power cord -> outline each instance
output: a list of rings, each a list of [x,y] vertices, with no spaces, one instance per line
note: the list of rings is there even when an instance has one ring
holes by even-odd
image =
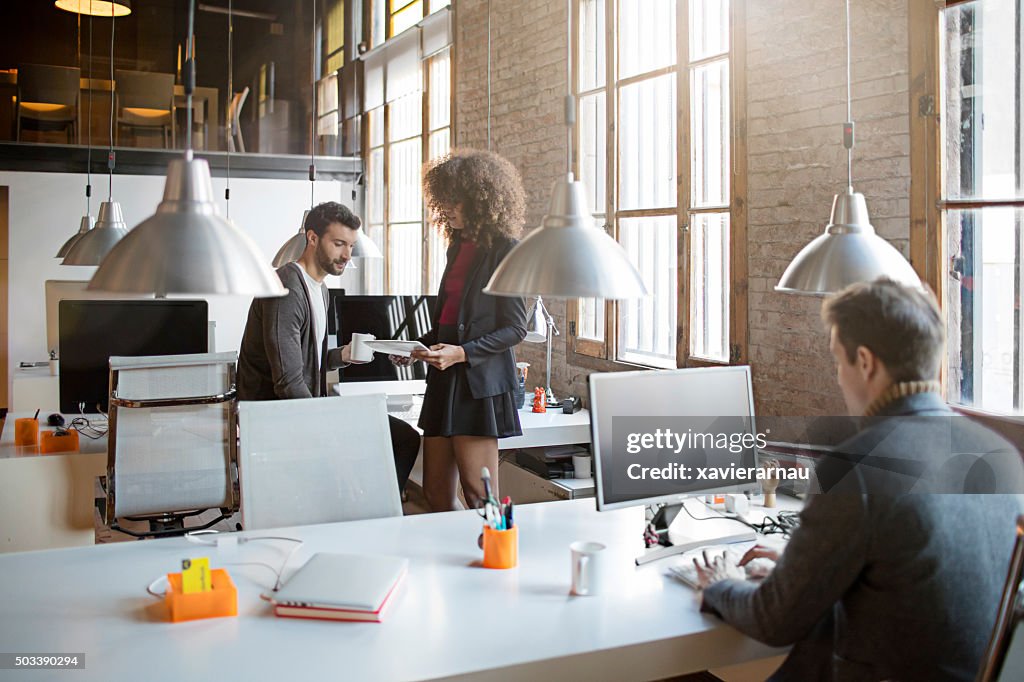
[[[221,535],[217,530],[209,529],[186,533],[184,537],[188,542],[199,545],[228,548],[254,541],[284,541],[296,543],[288,552],[278,569],[264,562],[226,562],[223,566],[259,566],[269,570],[276,576],[272,591],[277,592],[281,587],[282,576],[285,569],[294,555],[305,544],[300,539],[281,536],[238,537],[232,534],[209,540],[202,538],[203,535]],[[162,599],[166,596],[166,592],[158,593],[154,589],[161,581],[166,582],[166,576],[161,576],[149,584],[146,589],[147,593],[156,598]],[[269,598],[265,595],[260,595],[264,600]]]

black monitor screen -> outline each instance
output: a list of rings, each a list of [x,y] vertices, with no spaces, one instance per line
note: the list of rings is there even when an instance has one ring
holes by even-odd
[[[60,410],[66,414],[105,412],[108,408],[109,360],[110,356],[144,356],[204,353],[208,351],[208,306],[205,300],[142,300],[130,301],[64,300],[59,303],[59,376]]]
[[[332,313],[329,322],[329,332],[336,335],[338,346],[350,343],[353,332],[373,334],[379,340],[415,340],[431,329],[431,315],[437,296],[346,296],[342,290],[331,290]],[[340,371],[340,381],[347,382],[425,379],[425,367],[420,361],[403,368],[394,366],[385,354],[375,353],[373,362],[357,365],[350,365]]]

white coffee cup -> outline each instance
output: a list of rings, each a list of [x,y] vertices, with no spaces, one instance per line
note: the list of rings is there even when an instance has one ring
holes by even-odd
[[[572,575],[571,594],[579,596],[594,596],[609,592],[612,588],[614,581],[613,568],[614,570],[613,555],[604,544],[590,541],[577,541],[570,545],[572,564]]]
[[[350,356],[353,361],[360,362],[369,362],[373,360],[374,353],[373,349],[365,345],[365,342],[377,339],[373,334],[359,333],[353,333],[351,338],[350,347]]]
[[[573,455],[572,460],[574,472],[574,478],[579,479],[586,479],[590,478],[592,474],[591,469],[591,457],[588,455]]]

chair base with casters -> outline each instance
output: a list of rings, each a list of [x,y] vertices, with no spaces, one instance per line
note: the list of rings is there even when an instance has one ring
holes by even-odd
[[[237,398],[235,388],[235,353],[224,353],[133,358],[111,357],[111,378],[105,520],[109,528],[136,537],[162,537],[207,528],[229,518],[239,509],[237,433]],[[185,521],[211,510],[219,511],[219,516],[198,526],[185,527]],[[127,527],[122,521],[147,522],[148,532]]]

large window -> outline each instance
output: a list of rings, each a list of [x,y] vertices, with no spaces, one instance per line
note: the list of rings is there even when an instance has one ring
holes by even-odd
[[[1022,0],[989,0],[949,4],[929,23],[938,30],[938,51],[929,68],[938,72],[936,97],[922,94],[915,116],[917,128],[937,131],[936,135],[921,134],[920,170],[937,165],[938,171],[930,186],[939,199],[923,202],[921,219],[931,226],[932,238],[924,245],[918,237],[916,253],[923,254],[946,316],[948,341],[946,388],[948,401],[1000,413],[1024,413],[1024,322],[1021,315],[1024,202],[1022,86],[1024,82],[1021,62]],[[927,158],[938,159],[938,164],[928,164]]]
[[[444,266],[444,244],[424,215],[421,185],[421,169],[424,161],[443,155],[449,150],[451,137],[451,63],[448,16],[437,16],[412,24],[420,24],[422,33],[406,31],[378,48],[366,58],[366,88],[365,92],[367,139],[365,158],[367,178],[368,234],[376,243],[388,245],[384,263],[364,261],[364,280],[369,291],[405,295],[436,292]],[[424,3],[405,3],[402,11],[407,11]],[[431,9],[439,8],[444,3],[432,2]]]
[[[746,331],[731,328],[731,305],[746,305],[731,296],[733,223],[731,212],[732,49],[729,0],[579,0],[577,11],[578,174],[587,186],[595,220],[617,238],[643,276],[650,296],[616,304],[590,300],[579,300],[570,327],[576,353],[656,367],[673,367],[694,362],[726,362],[739,359],[732,336]]]

